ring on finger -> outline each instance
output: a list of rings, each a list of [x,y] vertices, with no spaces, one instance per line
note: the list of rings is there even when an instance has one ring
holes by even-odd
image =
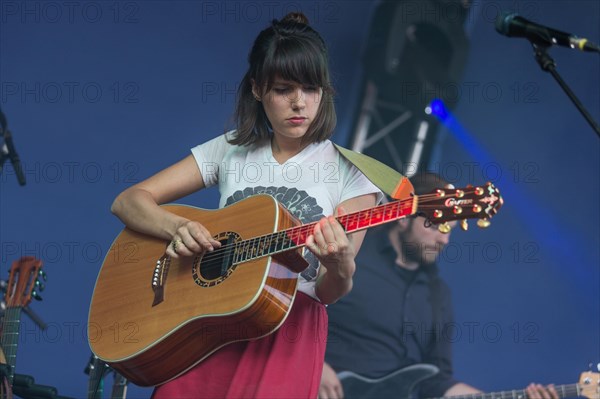
[[[183,244],[182,240],[178,239],[174,239],[171,244],[173,250],[177,255],[178,253],[177,249],[179,245],[179,244]]]

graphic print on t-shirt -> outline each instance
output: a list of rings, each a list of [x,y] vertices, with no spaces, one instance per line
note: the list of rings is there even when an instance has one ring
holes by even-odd
[[[323,210],[317,203],[315,198],[308,195],[306,191],[294,188],[282,187],[265,187],[260,186],[256,187],[248,187],[243,190],[238,190],[228,197],[225,206],[228,206],[241,200],[257,194],[267,194],[273,197],[280,203],[294,216],[300,220],[302,224],[306,224],[320,220],[323,216]],[[305,249],[303,256],[310,265],[300,275],[307,281],[316,280],[318,268],[318,260],[311,252]]]

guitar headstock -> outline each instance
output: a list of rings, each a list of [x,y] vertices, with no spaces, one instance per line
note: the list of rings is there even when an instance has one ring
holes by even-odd
[[[585,372],[581,374],[580,379],[578,383],[580,392],[579,396],[585,397],[589,399],[600,399],[600,373],[589,372]]]
[[[42,266],[42,261],[30,256],[25,256],[13,262],[11,267],[5,295],[6,303],[7,308],[12,307],[26,307],[31,301],[32,297],[38,300],[42,300],[39,294],[44,288],[44,284],[40,279],[46,280],[46,274],[41,270]]]
[[[478,219],[478,226],[484,228],[490,225],[489,219],[495,215],[503,204],[503,200],[498,189],[493,184],[488,182],[485,185],[476,187],[470,186],[458,189],[441,188],[434,190],[428,194],[418,196],[418,203],[417,214],[421,214],[431,221],[432,224],[440,225],[440,231],[447,233],[450,229],[446,222],[457,220],[461,220],[461,227],[466,231],[466,219],[473,218]]]

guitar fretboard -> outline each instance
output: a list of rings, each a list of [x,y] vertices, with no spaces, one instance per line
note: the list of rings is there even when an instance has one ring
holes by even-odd
[[[255,259],[295,249],[304,246],[308,237],[313,231],[316,223],[310,223],[274,233],[237,242],[233,247],[232,262],[236,264],[243,263]],[[416,211],[417,197],[392,202],[365,210],[340,216],[336,218],[347,233],[350,233],[383,224],[403,218],[412,214]]]
[[[14,377],[14,369],[16,365],[16,359],[19,333],[20,329],[20,319],[22,307],[10,307],[5,310],[4,319],[2,325],[2,334],[1,345],[6,357],[6,363],[12,367],[8,377],[8,382],[12,385]]]
[[[510,391],[505,391],[490,393],[471,394],[440,398],[441,399],[527,399],[528,397],[525,390],[512,390]],[[580,397],[581,391],[579,384],[570,384],[566,385],[554,386],[560,398]]]

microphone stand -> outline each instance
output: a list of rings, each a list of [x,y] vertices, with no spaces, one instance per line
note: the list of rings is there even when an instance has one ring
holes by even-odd
[[[29,306],[22,308],[23,311],[43,332],[47,329],[47,324],[42,320],[40,316],[35,313]]]
[[[547,52],[547,49],[551,46],[539,44],[532,42],[532,45],[534,49],[534,55],[536,60],[542,69],[543,70],[550,73],[555,79],[585,118],[600,138],[600,128],[578,98],[569,87],[556,70],[556,64],[554,60]]]
[[[2,174],[4,163],[9,159],[9,155],[8,152],[3,152],[3,148],[0,147],[0,174]],[[3,134],[1,126],[0,129],[0,137],[3,137]]]
[[[2,173],[4,164],[7,159],[10,159],[12,164],[19,184],[23,187],[26,183],[19,157],[15,149],[12,139],[12,134],[8,128],[8,123],[6,117],[0,107],[0,137],[2,137],[4,142],[3,146],[0,150],[0,174]]]

